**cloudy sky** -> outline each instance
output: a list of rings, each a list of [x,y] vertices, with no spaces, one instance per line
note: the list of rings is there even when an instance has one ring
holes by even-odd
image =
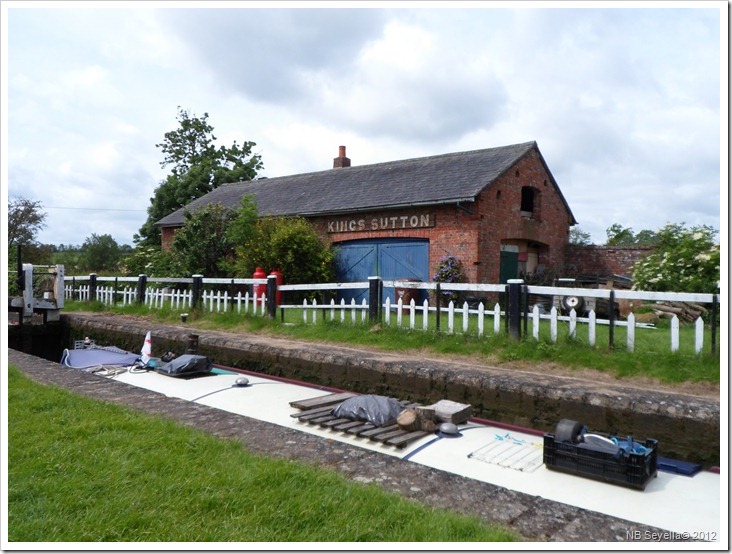
[[[253,141],[266,166],[261,175],[271,177],[329,169],[342,144],[357,165],[536,141],[582,229],[601,245],[611,224],[655,231],[669,222],[726,228],[727,184],[727,2],[574,3],[337,3],[261,3],[52,3],[2,2],[3,68],[3,194],[41,201],[48,220],[39,242],[81,245],[91,234],[111,234],[119,244],[133,244],[155,189],[170,170],[159,166],[164,156],[155,145],[177,126],[178,105],[200,117],[206,112],[220,145]]]

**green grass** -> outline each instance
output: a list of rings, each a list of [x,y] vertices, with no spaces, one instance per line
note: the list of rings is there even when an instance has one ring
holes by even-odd
[[[597,325],[595,346],[589,346],[588,325],[578,324],[576,338],[569,339],[567,322],[560,322],[557,343],[551,342],[549,323],[542,320],[538,342],[533,338],[531,322],[528,327],[529,336],[519,341],[510,340],[504,330],[494,336],[492,317],[486,318],[483,337],[478,336],[476,318],[471,318],[467,334],[462,332],[462,319],[456,316],[452,335],[448,333],[447,315],[441,317],[441,331],[435,331],[434,315],[430,320],[429,331],[422,331],[422,318],[417,316],[414,330],[408,329],[409,315],[404,314],[401,328],[397,326],[396,315],[392,313],[389,326],[384,323],[376,326],[361,322],[361,312],[357,312],[357,323],[351,323],[350,313],[346,313],[345,323],[341,323],[339,309],[334,322],[330,320],[330,309],[319,313],[317,323],[313,325],[310,315],[304,324],[301,310],[287,310],[284,325],[279,315],[275,321],[257,316],[241,315],[231,311],[223,313],[191,312],[187,324],[202,329],[218,329],[236,332],[262,333],[302,340],[361,346],[389,351],[405,351],[436,355],[463,356],[493,365],[512,364],[554,364],[568,370],[597,370],[619,377],[651,377],[665,383],[701,382],[720,383],[720,355],[710,353],[711,333],[709,328],[705,329],[704,350],[698,356],[694,350],[694,329],[692,325],[682,325],[680,329],[680,349],[674,354],[670,349],[670,330],[667,322],[653,329],[636,328],[634,352],[626,349],[627,328],[615,327],[613,348],[609,348],[609,327]],[[67,302],[66,310],[92,310],[139,316],[163,323],[180,322],[180,310],[162,309],[151,310],[142,305],[110,308],[98,303]],[[722,339],[718,332],[717,343]]]
[[[231,542],[474,542],[515,541],[521,538],[505,528],[483,525],[478,519],[432,509],[369,485],[353,483],[332,471],[251,454],[237,441],[219,439],[161,418],[143,415],[125,408],[88,399],[54,387],[40,385],[26,378],[18,369],[10,365],[8,396],[8,542]]]

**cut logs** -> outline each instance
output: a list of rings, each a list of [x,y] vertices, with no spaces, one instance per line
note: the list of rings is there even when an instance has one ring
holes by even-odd
[[[676,316],[680,321],[693,323],[700,317],[708,314],[708,309],[699,304],[687,302],[656,302],[656,303],[648,305],[657,316],[670,319]]]
[[[421,426],[421,418],[416,410],[408,408],[402,411],[397,418],[397,423],[400,428],[407,431],[413,431],[420,430]]]

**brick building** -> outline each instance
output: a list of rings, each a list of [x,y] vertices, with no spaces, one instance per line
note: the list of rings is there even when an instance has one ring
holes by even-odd
[[[386,279],[407,278],[429,281],[443,256],[452,255],[462,260],[469,282],[496,283],[542,268],[563,269],[570,227],[577,222],[535,142],[514,145],[353,167],[342,145],[332,167],[324,171],[223,185],[157,222],[161,228],[163,247],[171,244],[175,230],[184,223],[184,212],[212,203],[237,208],[243,195],[254,195],[261,216],[302,216],[310,220],[324,237],[338,246],[338,281],[361,281],[374,274]]]

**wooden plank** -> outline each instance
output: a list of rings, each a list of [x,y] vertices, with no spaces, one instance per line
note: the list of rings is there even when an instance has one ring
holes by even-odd
[[[357,396],[357,394],[345,392],[343,393],[335,393],[333,394],[295,401],[290,402],[290,406],[301,410],[322,407],[339,403],[350,398]]]
[[[314,418],[309,420],[308,423],[314,424],[318,424],[322,425],[325,422],[331,421],[331,420],[335,419],[335,417],[331,415],[327,415],[318,418]]]
[[[345,418],[336,418],[332,420],[320,423],[321,427],[334,427],[341,424],[349,422],[353,422],[353,420]]]
[[[397,429],[389,431],[385,431],[379,434],[375,434],[369,437],[372,441],[386,441],[390,439],[402,436],[410,433],[401,429],[397,425]]]
[[[423,431],[413,431],[415,432],[408,433],[404,435],[392,438],[385,441],[387,444],[395,446],[400,448],[406,446],[406,444],[412,441],[417,440],[426,436],[430,434],[430,433]]]
[[[300,419],[304,417],[310,416],[314,414],[322,414],[329,413],[333,410],[332,406],[330,407],[325,407],[315,408],[294,413],[289,416],[291,417]]]
[[[325,411],[313,413],[299,418],[301,422],[311,423],[324,417],[331,418],[335,418],[330,412],[330,410],[323,410]]]
[[[378,427],[374,427],[370,430],[365,431],[357,434],[363,437],[370,438],[375,435],[399,429],[398,425],[394,424],[394,425]]]
[[[350,431],[350,429],[357,427],[365,426],[366,422],[358,420],[354,421],[355,420],[350,420],[346,423],[340,424],[334,427],[335,430],[342,431]],[[367,424],[370,425],[372,424]]]
[[[360,421],[361,425],[348,428],[346,433],[359,435],[364,432],[375,429],[375,427],[372,423],[368,422],[361,422]]]

